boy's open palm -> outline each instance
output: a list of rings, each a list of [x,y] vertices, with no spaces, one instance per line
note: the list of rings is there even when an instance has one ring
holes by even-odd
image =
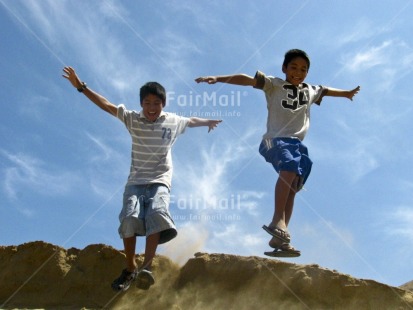
[[[349,91],[348,99],[353,100],[353,98],[360,90],[360,86],[358,86],[352,90]]]
[[[64,69],[63,70],[66,75],[61,75],[65,78],[69,80],[72,85],[76,88],[82,87],[81,86],[81,82],[77,75],[76,76],[75,70],[71,67],[64,67]]]

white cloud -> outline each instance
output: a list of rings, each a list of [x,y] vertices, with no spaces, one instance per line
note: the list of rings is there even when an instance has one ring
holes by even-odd
[[[174,183],[172,208],[177,207],[185,220],[210,231],[210,237],[205,243],[205,248],[210,251],[227,252],[232,248],[235,253],[241,244],[247,242],[251,245],[245,250],[252,254],[255,242],[262,246],[262,242],[257,242],[257,237],[248,232],[251,226],[244,223],[251,222],[259,215],[259,203],[266,197],[266,193],[252,190],[243,190],[238,187],[238,175],[245,169],[252,168],[243,166],[240,170],[239,162],[247,162],[251,155],[251,149],[244,139],[249,137],[249,130],[239,138],[229,144],[224,141],[215,143],[208,150],[203,147],[193,153],[193,161],[188,156],[183,164],[178,157],[174,159]]]
[[[409,242],[413,243],[413,204],[407,207],[407,205],[396,207],[390,218],[390,222],[386,226],[386,230],[389,235],[393,237],[403,237],[409,241]]]
[[[269,194],[264,192],[248,191],[249,190],[245,191],[242,191],[239,193],[240,197],[239,201],[240,209],[246,211],[248,215],[253,216],[255,217],[259,215],[258,210],[259,202],[263,199]]]
[[[388,60],[387,54],[388,48],[392,46],[392,41],[385,41],[379,46],[375,46],[361,52],[357,53],[349,59],[347,59],[345,63],[345,67],[349,70],[354,72],[363,71],[375,66],[388,63],[389,59]]]
[[[96,75],[97,80],[105,81],[120,93],[128,92],[136,92],[136,85],[142,73],[148,71],[146,67],[135,59],[136,55],[129,55],[125,50],[125,42],[117,34],[117,29],[108,27],[107,18],[117,20],[119,27],[123,27],[126,31],[131,32],[127,20],[120,14],[126,14],[126,10],[117,2],[116,5],[107,1],[101,3],[95,8],[86,3],[79,5],[68,2],[44,0],[46,1],[24,1],[20,7],[17,3],[8,5],[8,7],[26,27],[29,32],[61,62],[62,66],[77,63],[88,67],[75,68],[82,78],[83,74],[87,68],[92,71],[91,75]],[[131,37],[136,41],[136,36],[132,33]]]
[[[207,250],[210,252],[216,252],[231,253],[239,255],[256,255],[263,252],[266,247],[270,237],[263,230],[252,234],[248,232],[249,228],[249,225],[238,223],[227,224],[219,230],[212,230],[211,238],[207,244]]]
[[[195,156],[194,162],[190,164],[188,162],[182,163],[175,158],[175,181],[174,191],[177,196],[187,198],[188,203],[202,202],[203,208],[203,212],[215,212],[218,204],[225,210],[233,207],[240,211],[245,210],[253,214],[257,202],[265,195],[261,192],[236,190],[234,183],[242,169],[235,169],[237,163],[247,158],[250,154],[250,147],[241,139],[236,142],[220,144],[218,143],[213,144],[209,150],[202,148],[199,151],[199,156]],[[190,188],[190,193],[187,192]]]
[[[345,55],[342,62],[343,64],[343,68],[353,74],[367,74],[368,84],[374,84],[369,86],[381,92],[392,92],[397,82],[413,71],[413,56],[412,47],[404,41],[396,38],[389,40],[385,40],[379,45],[368,47],[359,52]],[[359,75],[359,80],[363,79]]]
[[[44,161],[32,156],[24,154],[12,154],[3,150],[0,153],[4,157],[10,162],[4,170],[3,181],[3,187],[7,195],[11,199],[18,199],[17,193],[25,190],[28,188],[47,196],[57,196],[67,194],[79,180],[77,176],[71,172],[63,171],[57,171],[51,168]]]

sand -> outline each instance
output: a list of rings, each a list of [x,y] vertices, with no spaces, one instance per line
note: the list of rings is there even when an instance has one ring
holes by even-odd
[[[175,309],[279,309],[413,309],[413,295],[410,282],[401,288],[392,287],[372,280],[359,279],[314,265],[301,265],[278,260],[251,256],[247,257],[225,254],[197,253],[181,267],[164,256],[157,256],[154,261],[154,274],[157,282],[146,292],[133,286],[125,293],[116,293],[111,290],[110,283],[117,277],[124,266],[124,254],[110,246],[98,244],[88,246],[82,250],[73,248],[67,249],[40,241],[14,246],[0,247],[0,309]],[[142,262],[142,255],[137,259]]]

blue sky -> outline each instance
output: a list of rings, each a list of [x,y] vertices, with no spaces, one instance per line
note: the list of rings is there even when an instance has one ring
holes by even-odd
[[[124,103],[128,108],[139,110],[138,88],[147,81],[156,80],[167,88],[169,101],[166,109],[181,115],[223,119],[223,123],[211,134],[204,128],[189,128],[173,147],[174,171],[170,208],[180,234],[174,241],[159,248],[159,252],[183,263],[197,251],[263,256],[269,237],[260,227],[270,221],[273,211],[273,190],[277,175],[258,153],[258,146],[265,130],[266,116],[265,98],[262,92],[249,87],[197,84],[193,80],[202,75],[241,73],[252,75],[258,70],[282,78],[281,65],[284,53],[292,47],[307,50],[312,61],[306,82],[346,89],[361,85],[362,89],[353,102],[340,98],[325,98],[321,106],[313,106],[310,131],[305,140],[314,164],[306,189],[298,194],[290,227],[293,245],[302,251],[302,257],[290,261],[302,264],[315,264],[360,278],[372,279],[397,286],[413,279],[413,215],[412,144],[408,135],[412,128],[413,107],[410,95],[413,65],[412,0],[378,1],[266,1],[262,4],[249,1],[153,1],[34,1],[0,0],[0,84],[1,112],[0,117],[0,244],[9,245],[41,240],[62,246],[82,248],[92,243],[105,243],[121,249],[122,243],[117,231],[121,199],[130,164],[130,136],[121,122],[98,109],[61,77],[63,65],[71,65],[89,86],[117,104]],[[143,239],[139,239],[137,252],[143,252]]]

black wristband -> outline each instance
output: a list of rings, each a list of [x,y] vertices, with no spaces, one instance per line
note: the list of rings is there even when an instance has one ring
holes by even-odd
[[[82,92],[87,88],[87,84],[85,82],[81,82],[81,86],[82,87],[78,88],[77,89],[78,92]]]

